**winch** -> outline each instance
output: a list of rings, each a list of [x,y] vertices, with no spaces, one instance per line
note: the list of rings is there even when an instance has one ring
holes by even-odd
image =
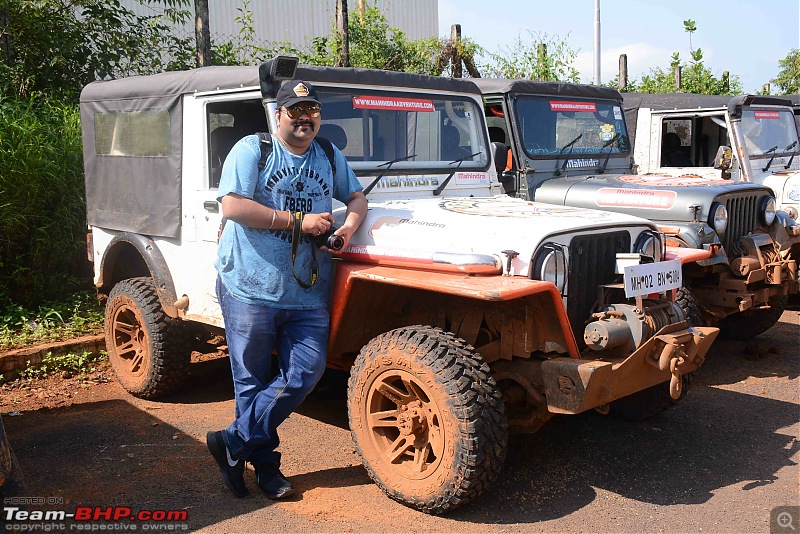
[[[677,304],[668,301],[651,299],[643,299],[641,308],[633,305],[623,304],[614,304],[607,307],[601,312],[595,313],[590,317],[594,320],[585,327],[584,336],[584,341],[590,349],[598,351],[620,348],[632,351],[638,348],[664,327],[686,320],[684,314]]]

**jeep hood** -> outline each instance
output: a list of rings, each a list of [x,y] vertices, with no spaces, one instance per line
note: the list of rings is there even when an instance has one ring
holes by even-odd
[[[776,198],[779,207],[784,207],[793,206],[797,208],[800,203],[800,170],[792,169],[776,171],[764,176],[756,177],[754,179],[765,186],[770,187],[776,194]]]
[[[625,228],[633,232],[634,236],[643,230],[657,228],[651,222],[625,214],[532,202],[503,195],[483,198],[466,197],[399,200],[371,203],[366,217],[343,256],[354,260],[368,261],[392,258],[408,260],[404,264],[429,262],[433,254],[467,254],[495,256],[504,264],[506,257],[502,251],[513,250],[519,255],[513,262],[512,274],[527,275],[529,262],[537,247],[544,241],[559,234],[582,233]],[[343,220],[344,210],[336,212],[337,225]]]
[[[675,176],[649,174],[645,175],[595,175],[547,180],[535,191],[536,199],[540,201],[588,208],[612,210],[658,221],[687,222],[693,220],[693,210],[689,207],[701,205],[703,220],[707,217],[712,203],[721,194],[750,192],[772,194],[769,188],[760,185],[691,175]]]

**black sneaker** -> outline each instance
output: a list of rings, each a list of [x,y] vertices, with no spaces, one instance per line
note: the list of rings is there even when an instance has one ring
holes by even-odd
[[[294,489],[291,483],[285,478],[276,464],[272,463],[266,463],[262,464],[254,465],[256,479],[256,483],[268,498],[275,500],[284,498],[290,496],[294,493]]]
[[[248,496],[249,492],[244,483],[243,476],[245,461],[238,459],[234,460],[231,455],[224,442],[221,431],[209,431],[206,437],[208,449],[220,468],[223,478],[228,488],[238,497],[243,497]]]

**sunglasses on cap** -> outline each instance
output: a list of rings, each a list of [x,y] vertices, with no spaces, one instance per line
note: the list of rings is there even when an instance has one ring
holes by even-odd
[[[299,119],[305,112],[310,117],[316,117],[320,116],[321,112],[321,106],[317,104],[313,104],[308,106],[295,105],[287,108],[285,108],[287,115],[292,119]]]

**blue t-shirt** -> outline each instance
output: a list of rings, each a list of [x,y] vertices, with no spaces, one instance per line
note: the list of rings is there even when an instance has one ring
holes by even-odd
[[[298,156],[291,153],[273,136],[273,150],[260,174],[257,168],[261,153],[257,134],[242,139],[233,147],[224,163],[217,197],[218,201],[231,192],[237,194],[274,209],[293,212],[314,213],[332,212],[332,198],[347,203],[351,194],[362,189],[354,173],[339,150],[334,146],[336,176],[332,176],[332,168],[322,148],[315,141],[304,155]],[[317,283],[309,289],[302,288],[295,279],[292,271],[291,248],[292,230],[270,230],[247,227],[229,220],[221,236],[215,266],[223,283],[235,298],[248,303],[287,309],[316,309],[327,307],[331,274],[331,255],[318,249],[315,254],[320,268]],[[302,234],[295,265],[298,276],[308,284],[311,279],[312,244],[309,236]],[[286,222],[286,212],[274,225],[284,229]]]

